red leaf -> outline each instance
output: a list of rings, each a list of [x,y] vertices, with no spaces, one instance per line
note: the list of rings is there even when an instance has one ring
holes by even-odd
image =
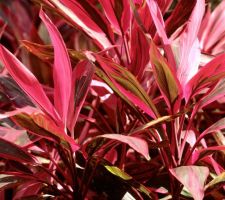
[[[71,84],[72,80],[71,75],[72,74],[71,67],[70,59],[65,45],[63,41],[62,37],[59,32],[55,26],[44,12],[41,9],[40,13],[40,17],[45,24],[47,28],[54,47],[54,67],[53,71],[54,85],[54,101],[55,107],[59,114],[64,124],[65,126],[68,113],[68,109],[71,91]]]
[[[190,16],[193,9],[196,3],[196,0],[179,0],[177,4],[173,11],[167,20],[166,19],[165,25],[166,31],[168,36],[170,36],[181,26],[185,23]]]
[[[204,197],[204,185],[207,178],[209,174],[209,170],[207,167],[199,166],[183,166],[171,169],[170,170],[171,174],[177,178],[189,191],[192,195],[194,199],[195,200],[202,200]]]
[[[204,88],[208,87],[225,76],[225,54],[221,54],[208,63],[198,71],[198,72],[187,84],[184,91],[184,94],[186,101],[192,96],[193,96],[198,93],[198,92]]]
[[[131,49],[130,47],[131,53],[131,59],[130,70],[139,80],[142,78],[145,68],[149,61],[149,43],[146,38],[146,37],[142,31],[138,26],[135,26],[132,31],[131,40]],[[140,45],[141,44],[143,45]]]
[[[168,38],[166,34],[164,21],[162,15],[161,11],[160,10],[156,1],[154,0],[147,0],[146,2],[149,8],[149,10],[155,25],[159,36],[162,38],[164,44],[168,44],[170,43]]]
[[[191,156],[191,163],[193,164],[195,163],[201,159],[205,158],[205,157],[210,155],[216,152],[217,151],[223,151],[225,150],[225,146],[210,146],[212,147],[202,148],[204,149],[194,151]]]
[[[70,112],[68,116],[68,127],[72,133],[77,120],[78,116],[83,105],[84,101],[86,97],[91,83],[92,77],[94,73],[94,67],[92,63],[88,61],[80,61],[76,66],[73,71],[72,78],[72,90],[70,102]]]
[[[136,151],[143,155],[148,161],[150,159],[149,154],[148,145],[146,141],[140,138],[135,137],[133,136],[129,136],[117,134],[105,134],[98,137],[100,137],[108,138],[109,139],[113,139],[127,144]]]
[[[108,19],[113,26],[113,27],[117,32],[121,34],[125,32],[126,32],[130,25],[131,21],[131,17],[130,6],[128,0],[123,0],[119,1],[115,0],[109,0],[107,1],[103,0],[99,0],[105,12],[105,14]]]
[[[45,112],[53,118],[56,122],[60,122],[59,117],[55,109],[49,100],[44,91],[41,85],[36,78],[19,60],[4,47],[0,44],[0,58],[10,74],[18,84]]]
[[[92,38],[97,41],[100,46],[106,49],[107,48],[111,47],[111,43],[104,33],[94,21],[90,18],[88,14],[79,4],[79,3],[73,0],[74,1],[65,0],[57,1],[49,0],[53,5],[61,11],[63,15],[65,15],[68,20],[73,24],[74,24],[79,27],[88,35]]]

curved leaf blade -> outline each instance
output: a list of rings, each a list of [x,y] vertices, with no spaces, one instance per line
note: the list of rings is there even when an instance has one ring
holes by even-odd
[[[46,95],[41,85],[36,78],[19,60],[10,52],[4,47],[0,44],[0,58],[10,74],[18,84],[25,92],[27,94],[39,105],[42,109],[54,119],[55,119],[57,123],[59,121],[59,117],[55,109]]]
[[[179,180],[189,191],[192,195],[194,199],[195,200],[203,200],[204,196],[204,185],[207,178],[209,174],[209,170],[207,167],[199,166],[183,166],[171,169],[170,170],[171,174]]]
[[[28,153],[20,147],[19,146],[12,143],[8,141],[3,139],[4,138],[0,138],[0,153],[1,157],[5,158],[6,159],[16,160],[20,162],[31,163],[35,163],[35,161],[33,157]]]
[[[101,137],[116,140],[120,142],[128,144],[128,145],[136,151],[138,152],[142,155],[148,160],[150,159],[149,154],[148,145],[146,141],[140,138],[135,137],[133,136],[129,136],[117,134],[104,134],[97,137]]]
[[[48,30],[54,49],[54,67],[53,71],[54,87],[54,103],[55,107],[64,123],[65,126],[66,124],[66,119],[67,119],[69,103],[71,91],[72,73],[71,65],[69,56],[66,47],[60,34],[58,30],[47,15],[41,9],[40,13],[40,17],[44,23]]]

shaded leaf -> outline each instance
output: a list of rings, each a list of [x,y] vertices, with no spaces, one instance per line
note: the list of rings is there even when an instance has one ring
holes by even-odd
[[[136,26],[132,29],[131,36],[131,48],[130,46],[131,63],[129,68],[132,73],[136,76],[139,81],[142,77],[147,64],[148,64],[150,58],[149,55],[149,50],[150,48],[149,43],[146,38],[146,37],[142,31],[138,26]],[[141,44],[143,45],[140,45]]]
[[[223,151],[225,150],[225,146],[213,146],[205,148],[198,150],[194,151],[191,156],[192,157],[191,159],[191,163],[194,164],[198,162],[200,160],[216,152],[217,151]]]
[[[117,176],[123,179],[124,180],[131,180],[132,178],[132,177],[121,170],[117,167],[113,166],[105,166],[105,167],[108,171],[116,176]]]
[[[154,195],[143,185],[134,180],[131,176],[122,170],[117,167],[113,166],[105,165],[103,166],[111,173],[117,177],[121,178],[123,180],[131,186],[138,190],[139,191],[144,194],[151,200]]]
[[[196,3],[197,0],[188,0],[190,1],[183,0],[179,0],[177,4],[173,11],[166,21],[165,24],[166,34],[167,32],[168,37],[169,37],[181,26],[188,20]]]
[[[119,1],[115,0],[103,1],[105,0],[99,0],[105,12],[105,14],[108,19],[113,26],[117,33],[121,34],[126,32],[129,27],[131,13],[130,12],[130,7],[128,1],[129,0],[123,0]]]
[[[24,182],[25,182],[30,179],[34,179],[34,178],[30,176],[31,177],[27,176],[26,178],[24,177],[20,177],[12,175],[2,174],[0,174],[0,190],[8,188],[16,185],[21,184]]]
[[[6,158],[4,159],[9,159],[16,160],[20,162],[31,163],[35,163],[35,162],[34,158],[30,154],[25,151],[20,147],[8,141],[1,138],[0,139],[0,153],[1,157]]]
[[[22,43],[26,49],[30,52],[35,55],[42,60],[47,61],[53,61],[54,59],[54,49],[52,45],[44,45],[36,43],[31,42],[26,40],[23,40]],[[67,49],[68,52],[70,57],[74,60],[81,60],[85,59],[85,57],[83,53],[79,51],[76,51],[72,49]]]
[[[208,190],[214,190],[212,189],[218,188],[218,186],[220,187],[225,184],[225,172],[222,172],[222,173],[218,175],[211,181],[205,186],[205,190],[207,191]]]
[[[34,105],[29,98],[19,87],[14,81],[14,80],[9,77],[5,77],[3,76],[1,77],[0,78],[0,84],[4,93],[5,94],[9,97],[13,104],[20,108],[26,106],[34,106]]]

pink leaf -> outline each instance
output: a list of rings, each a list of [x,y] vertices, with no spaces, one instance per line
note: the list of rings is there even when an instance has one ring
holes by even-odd
[[[162,39],[164,43],[164,44],[168,44],[170,43],[168,38],[166,34],[164,21],[162,15],[162,14],[158,6],[158,5],[155,0],[147,0],[146,2],[149,8],[150,12],[151,15],[157,30],[158,34]]]
[[[105,12],[105,14],[110,23],[112,24],[114,29],[119,33],[121,34],[120,22],[117,19],[116,13],[115,13],[116,11],[114,7],[115,7],[115,3],[117,3],[113,0],[109,0],[107,1],[103,0],[99,0],[99,1],[101,4]]]
[[[108,138],[109,139],[113,139],[127,144],[136,151],[143,155],[148,161],[150,159],[149,154],[148,145],[146,141],[140,138],[135,137],[133,136],[129,136],[117,134],[105,134],[98,137],[100,137]]]
[[[197,2],[185,30],[180,37],[180,48],[179,52],[180,56],[180,60],[177,72],[177,76],[180,82],[184,89],[186,83],[197,73],[200,61],[200,50],[199,43],[197,37],[201,22],[202,19],[204,14],[205,8],[205,1],[203,0],[197,0]]]
[[[170,47],[170,42],[168,38],[166,33],[165,26],[162,14],[160,10],[156,1],[154,0],[147,0],[146,2],[149,8],[150,13],[154,22],[157,32],[163,43],[165,52],[169,63],[173,70],[175,70],[176,66],[176,64],[172,50],[171,45]]]
[[[225,29],[223,25],[225,18],[225,11],[224,13],[225,5],[225,1],[222,1],[215,9],[211,14],[210,10],[209,10],[206,17],[204,17],[204,23],[201,28],[201,32],[199,34],[201,37],[201,41],[203,48],[204,51],[209,53],[213,53],[213,55],[215,55],[223,52],[224,48],[220,49],[225,43],[224,44]]]
[[[64,124],[66,126],[66,122],[70,97],[71,91],[71,73],[72,75],[70,59],[65,45],[63,41],[62,37],[59,32],[55,26],[44,12],[41,9],[40,14],[40,16],[42,20],[47,28],[51,38],[53,44],[54,50],[54,67],[53,71],[54,85],[54,101],[55,107],[59,114]]]
[[[195,200],[203,200],[204,196],[204,185],[207,178],[209,174],[209,170],[207,167],[199,166],[183,166],[171,169],[170,170],[171,174],[179,180],[189,191],[192,195],[194,199]]]
[[[46,95],[41,85],[36,78],[19,60],[11,53],[4,47],[0,44],[0,58],[10,74],[18,84],[32,99],[33,100],[49,115],[58,122],[60,121],[58,115],[53,106]]]

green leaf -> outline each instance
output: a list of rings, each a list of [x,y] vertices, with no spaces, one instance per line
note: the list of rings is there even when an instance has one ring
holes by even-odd
[[[109,172],[118,177],[122,179],[126,182],[131,186],[138,190],[140,192],[144,194],[150,198],[151,199],[152,199],[152,195],[150,191],[143,185],[134,180],[132,177],[125,172],[120,169],[119,168],[114,166],[104,165],[104,166]]]
[[[171,68],[169,67],[166,61],[157,49],[154,43],[152,41],[151,45],[150,54],[151,61],[153,65],[153,71],[158,85],[162,93],[162,94],[167,102],[168,105],[173,105],[178,98],[180,93],[181,93],[180,88],[180,86],[178,80],[177,80],[175,75]]]
[[[218,189],[218,187],[220,187],[225,184],[225,172],[223,172],[217,176],[205,186],[205,190],[211,190]]]
[[[121,170],[117,167],[113,166],[105,166],[105,167],[108,171],[116,176],[117,176],[123,179],[124,180],[130,180],[133,178],[131,176]]]

